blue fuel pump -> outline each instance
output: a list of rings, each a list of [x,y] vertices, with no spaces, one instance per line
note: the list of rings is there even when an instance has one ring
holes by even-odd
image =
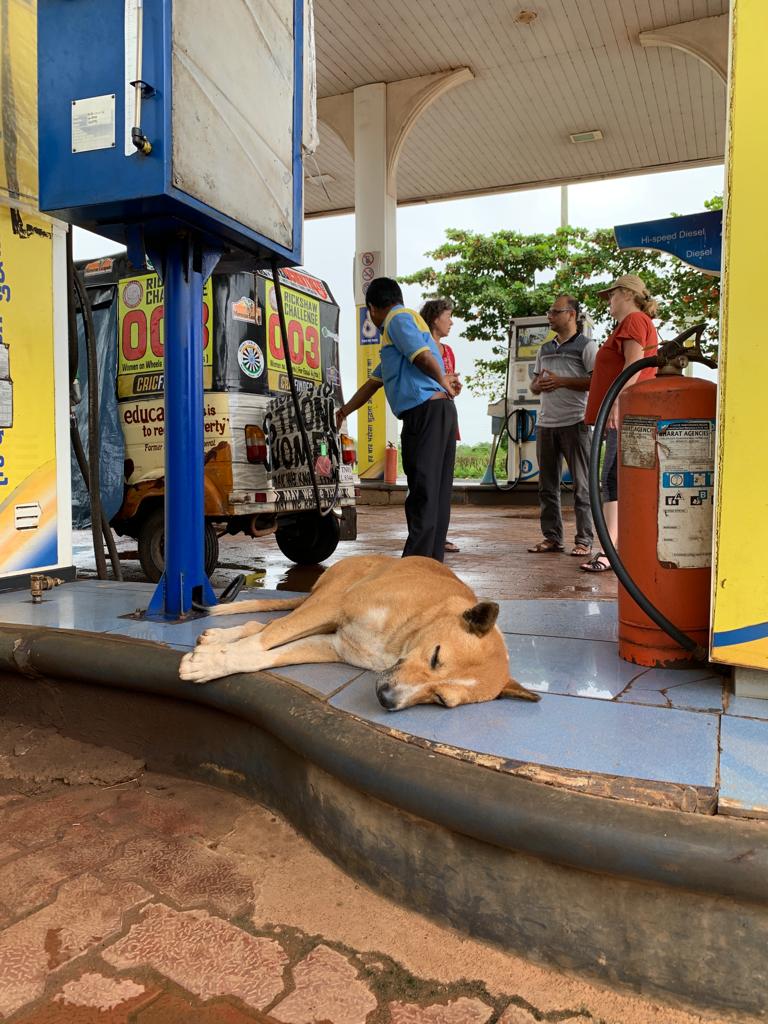
[[[292,265],[301,261],[303,192],[302,160],[304,55],[304,0],[277,0],[254,15],[248,0],[230,0],[222,6],[200,0],[38,0],[40,209],[58,218],[126,244],[131,261],[142,266],[146,254],[165,284],[165,571],[146,614],[174,621],[191,613],[194,605],[212,605],[216,599],[204,569],[202,313],[202,286],[220,258],[232,266]]]

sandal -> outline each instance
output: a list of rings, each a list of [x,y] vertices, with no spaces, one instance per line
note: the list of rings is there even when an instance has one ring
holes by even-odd
[[[592,559],[587,562],[580,565],[580,569],[587,572],[596,573],[600,573],[608,571],[612,571],[612,567],[607,561],[607,556],[602,552],[597,552]]]
[[[460,548],[452,542],[446,540],[444,547],[444,551],[448,553],[456,553],[460,552]]]
[[[571,550],[569,555],[576,557],[588,557],[592,551],[591,547],[583,544],[575,544]]]
[[[565,549],[563,545],[548,538],[527,549],[529,553],[563,553]]]

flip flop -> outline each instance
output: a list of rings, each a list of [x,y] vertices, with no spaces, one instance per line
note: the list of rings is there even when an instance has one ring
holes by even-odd
[[[612,566],[609,564],[605,564],[600,560],[608,557],[602,552],[598,552],[587,562],[580,565],[579,568],[585,572],[598,573],[612,571]]]
[[[444,551],[448,553],[456,553],[460,552],[460,548],[450,541],[445,541]]]
[[[550,539],[546,539],[527,549],[529,553],[564,553],[564,546]]]
[[[578,557],[587,557],[591,555],[592,551],[591,547],[589,547],[583,544],[575,544],[569,553],[571,556]]]

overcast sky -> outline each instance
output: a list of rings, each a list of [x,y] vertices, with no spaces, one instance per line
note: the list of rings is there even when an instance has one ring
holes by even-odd
[[[397,211],[398,274],[406,275],[430,263],[424,254],[443,242],[446,228],[463,228],[486,234],[503,228],[528,233],[554,231],[560,224],[560,188],[553,188],[406,207]],[[597,228],[668,216],[671,212],[686,214],[703,210],[703,201],[723,190],[723,167],[719,166],[601,181],[569,186],[569,223],[574,226]],[[344,393],[348,397],[356,390],[355,311],[352,282],[354,247],[354,225],[352,215],[314,219],[306,221],[304,263],[309,271],[327,281],[341,308],[341,368]],[[490,420],[486,412],[488,398],[477,398],[465,391],[457,401],[462,439],[470,443],[490,439]],[[474,359],[490,355],[490,345],[462,341],[461,324],[457,322],[449,341],[456,354],[458,371],[463,375],[472,371]],[[88,258],[115,251],[115,244],[76,229],[74,243],[75,259]],[[405,287],[406,304],[418,306],[422,298],[418,287]]]

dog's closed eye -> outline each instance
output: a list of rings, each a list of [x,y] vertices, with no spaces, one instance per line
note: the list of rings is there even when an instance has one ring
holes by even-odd
[[[435,649],[432,656],[430,663],[430,667],[433,671],[440,665],[439,656],[440,648],[439,644]]]

